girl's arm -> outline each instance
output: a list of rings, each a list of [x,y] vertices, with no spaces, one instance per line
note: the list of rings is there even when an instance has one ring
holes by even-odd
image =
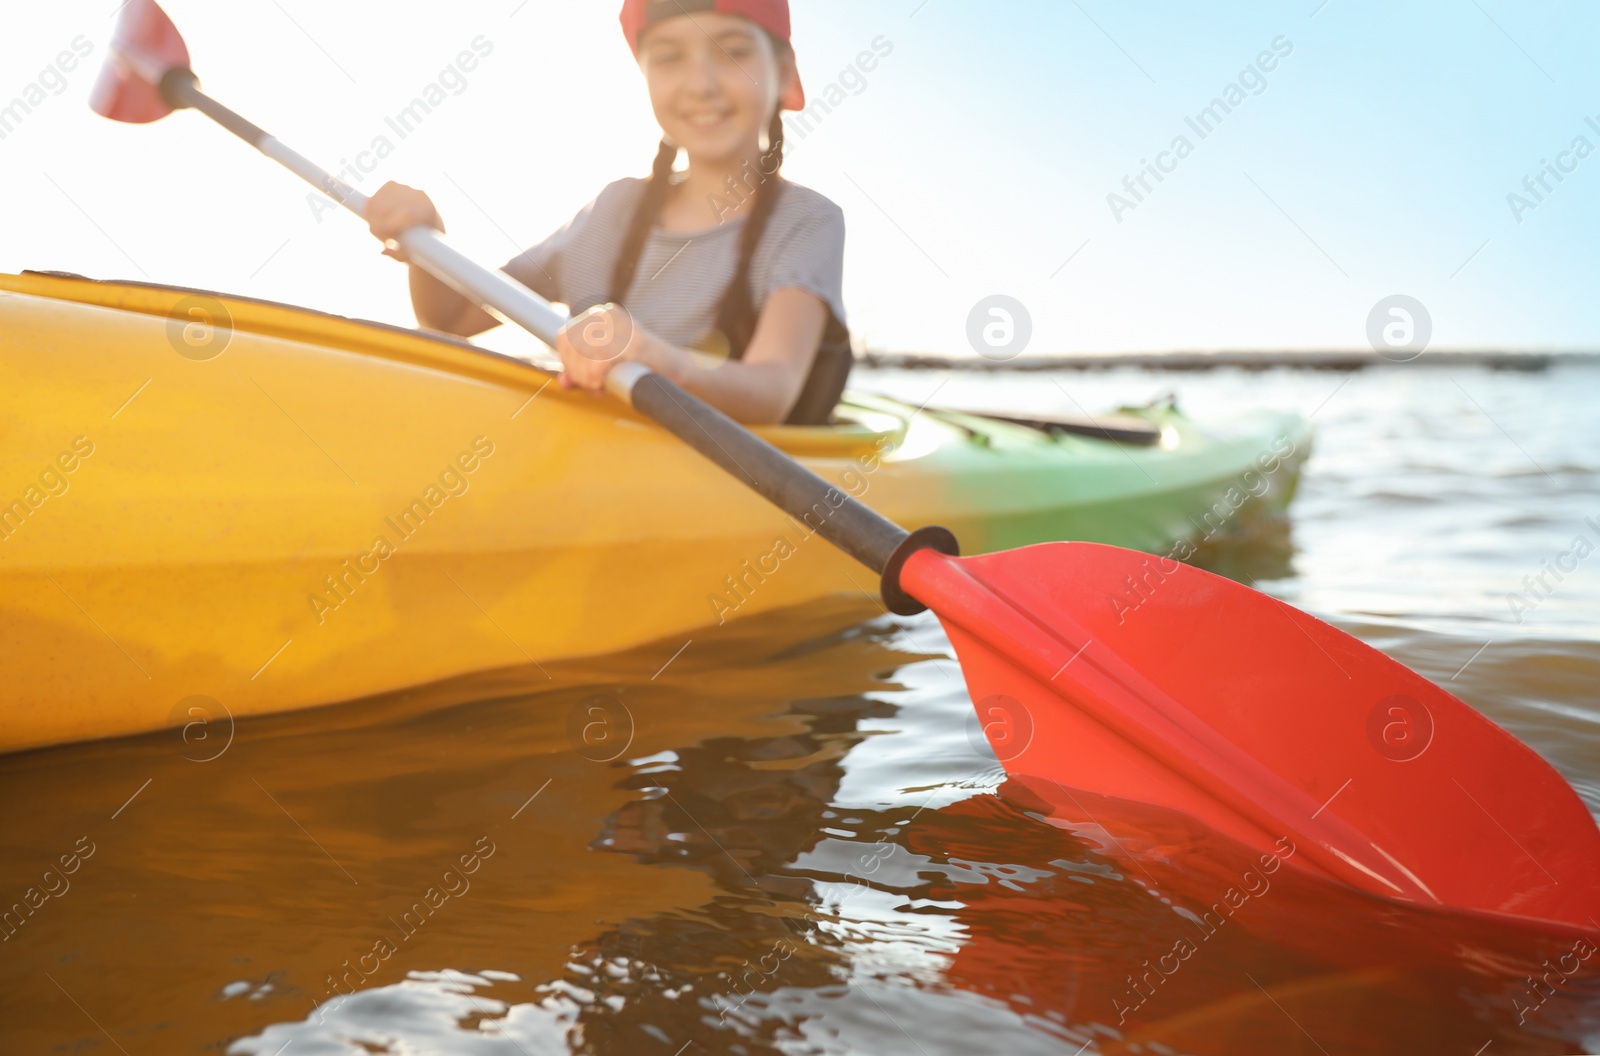
[[[408,263],[410,293],[415,314],[420,326],[465,337],[469,337],[498,325],[498,321],[457,292],[416,265],[410,263],[403,249],[386,247],[383,254]],[[428,225],[444,233],[444,224],[434,205],[423,191],[389,181],[369,198],[364,214],[372,233],[385,243],[413,226]]]
[[[463,337],[470,337],[499,325],[499,321],[419,266],[408,262],[410,295],[417,320],[422,327]]]
[[[717,360],[669,344],[639,327],[635,329],[623,309],[615,305],[600,305],[573,319],[562,331],[556,347],[566,369],[562,385],[601,392],[610,367],[620,359],[635,360],[661,374],[740,422],[756,426],[784,422],[803,390],[831,313],[823,299],[806,289],[791,286],[771,292],[763,305],[754,334],[742,360]]]

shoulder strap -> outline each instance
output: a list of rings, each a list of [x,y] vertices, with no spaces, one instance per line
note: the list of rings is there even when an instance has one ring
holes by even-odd
[[[785,420],[786,425],[824,425],[829,423],[846,386],[853,364],[853,356],[849,330],[830,313],[829,324],[813,360],[806,382],[798,399]]]

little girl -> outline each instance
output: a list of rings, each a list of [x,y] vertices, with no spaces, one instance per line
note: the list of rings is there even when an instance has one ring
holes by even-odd
[[[647,81],[654,114],[665,133],[650,178],[617,180],[557,233],[509,261],[502,269],[545,298],[566,304],[573,313],[555,348],[563,361],[562,385],[601,392],[608,369],[621,358],[637,360],[747,424],[828,422],[850,371],[851,353],[842,300],[843,216],[824,196],[779,177],[785,139],[781,110],[804,108],[804,98],[790,41],[788,0],[626,0],[620,21]],[[416,266],[410,267],[410,291],[419,324],[467,337],[494,326],[498,321]],[[435,207],[422,191],[388,182],[371,197],[366,215],[373,234],[386,241],[417,223],[445,229]],[[688,155],[687,172],[673,171],[680,149]],[[404,252],[391,244],[384,253],[404,261]]]

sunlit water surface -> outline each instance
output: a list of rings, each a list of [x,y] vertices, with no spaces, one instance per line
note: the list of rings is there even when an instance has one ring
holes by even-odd
[[[836,614],[819,610],[773,624],[730,623],[666,666],[660,649],[539,672],[504,672],[342,708],[241,723],[217,758],[226,731],[189,745],[171,733],[0,758],[6,849],[0,877],[8,903],[66,853],[82,855],[70,880],[0,945],[0,1050],[9,1053],[460,1054],[911,1053],[1564,1053],[1600,1049],[1600,959],[1591,959],[1533,1006],[1525,976],[1565,951],[1550,939],[1419,915],[1296,881],[1287,870],[1213,935],[1199,930],[1155,873],[1176,862],[1199,886],[1227,884],[1227,848],[1186,830],[1132,862],[1093,833],[1049,826],[1005,787],[936,619],[883,620],[840,631]],[[1463,697],[1542,753],[1600,811],[1600,555],[1549,574],[1580,536],[1600,545],[1600,369],[1573,367],[1530,373],[1411,366],[1353,374],[1306,371],[1140,373],[956,375],[936,402],[1061,411],[1143,402],[1170,391],[1199,419],[1257,406],[1314,413],[1319,435],[1290,518],[1205,549],[1197,563],[1251,582],[1354,633]],[[862,374],[859,383],[922,403],[941,377],[911,372]],[[1194,946],[1176,973],[1135,985],[1181,939]]]

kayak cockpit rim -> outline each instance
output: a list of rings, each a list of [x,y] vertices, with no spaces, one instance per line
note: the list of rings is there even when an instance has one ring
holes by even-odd
[[[18,274],[0,273],[0,290],[167,318],[184,298],[199,297],[216,300],[227,312],[229,329],[394,359],[443,370],[470,374],[536,392],[555,380],[558,372],[533,360],[496,351],[449,334],[342,315],[283,302],[206,289],[138,280],[98,279],[63,271],[25,270]],[[755,431],[789,453],[811,457],[850,459],[886,454],[903,444],[911,416],[896,414],[883,407],[856,403],[848,393],[835,413],[835,421],[827,425],[758,427]],[[618,416],[644,421],[630,407],[616,406]]]

